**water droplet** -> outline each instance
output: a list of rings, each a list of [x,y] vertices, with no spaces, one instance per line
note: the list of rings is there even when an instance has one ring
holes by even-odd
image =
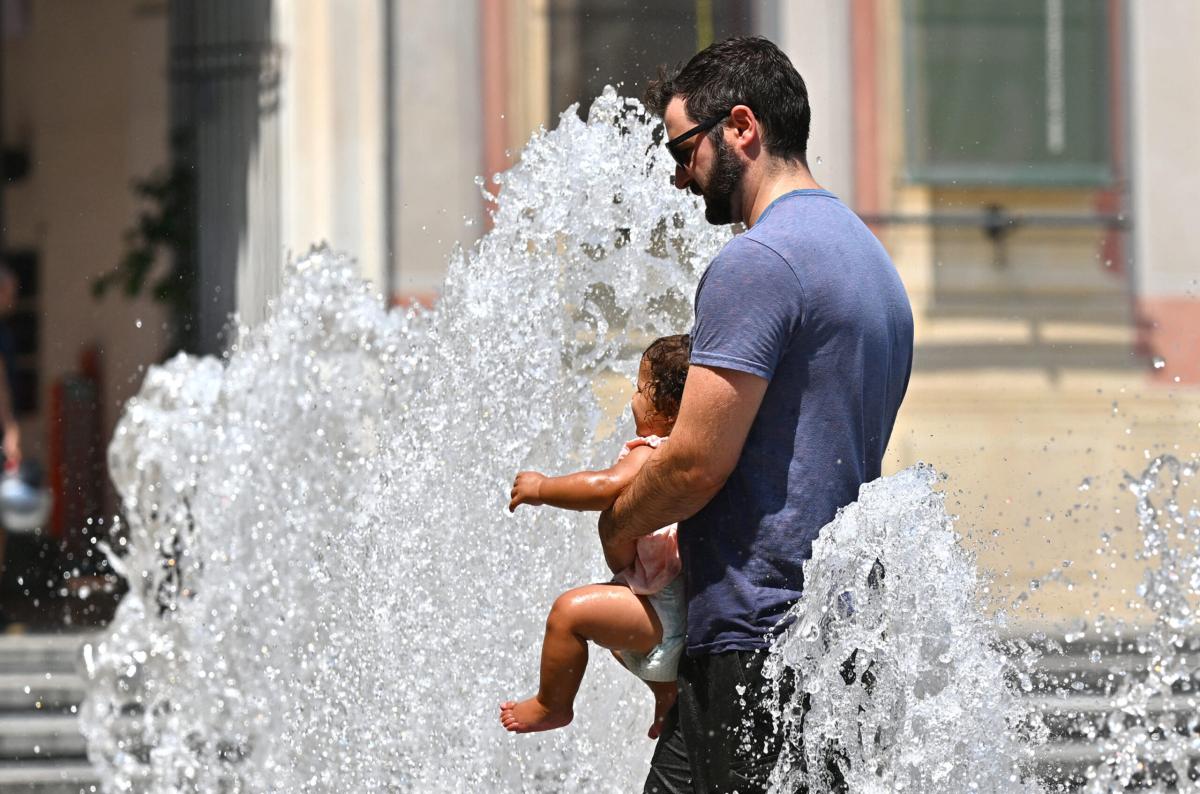
[[[1163,369],[1166,365],[1166,359],[1157,356],[1153,358],[1153,365],[1154,369]]]

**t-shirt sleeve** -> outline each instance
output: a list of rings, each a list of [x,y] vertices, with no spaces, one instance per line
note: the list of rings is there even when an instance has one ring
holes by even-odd
[[[708,268],[697,291],[690,363],[746,372],[770,380],[795,333],[800,329],[803,315],[803,289],[794,271],[781,256],[769,247],[753,240],[739,237],[727,244]]]

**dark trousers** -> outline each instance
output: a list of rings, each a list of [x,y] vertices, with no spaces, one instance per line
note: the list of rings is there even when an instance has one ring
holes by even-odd
[[[767,652],[731,651],[717,654],[682,657],[678,673],[679,698],[666,720],[654,752],[643,794],[753,794],[767,791],[767,782],[779,756],[782,741],[771,712],[771,685],[761,675]],[[786,680],[780,683],[785,702],[790,700],[794,688]]]

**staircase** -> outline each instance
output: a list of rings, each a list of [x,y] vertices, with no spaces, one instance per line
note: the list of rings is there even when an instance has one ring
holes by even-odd
[[[93,794],[99,791],[98,777],[87,760],[85,742],[77,727],[78,708],[85,694],[85,682],[80,673],[81,647],[91,636],[84,634],[0,635],[0,794]],[[1103,761],[1101,743],[1116,730],[1129,730],[1138,720],[1115,707],[1114,701],[1122,681],[1142,679],[1147,674],[1145,657],[1129,647],[1078,642],[1061,644],[1063,653],[1047,652],[1036,665],[1027,699],[1043,716],[1052,736],[1037,754],[1036,772],[1057,791],[1079,789],[1087,782],[1087,769]],[[1177,733],[1200,740],[1200,688],[1196,679],[1187,676],[1177,682],[1169,696],[1155,696],[1146,703],[1145,715],[1161,726],[1160,717],[1170,715]],[[1176,786],[1180,783],[1173,769],[1161,763],[1148,763],[1133,782],[1135,787],[1159,785]],[[1189,776],[1197,774],[1200,744],[1198,740],[1190,753]],[[1189,654],[1200,654],[1200,639],[1188,647]]]
[[[89,636],[82,634],[0,635],[0,794],[36,793],[41,794],[90,794],[99,790],[96,776],[86,758],[86,746],[78,727],[78,709],[85,693],[85,683],[79,671],[80,649]]]
[[[1042,781],[1058,787],[1054,790],[1079,790],[1089,781],[1089,768],[1102,764],[1106,755],[1113,753],[1103,745],[1115,740],[1136,758],[1137,770],[1130,784],[1133,788],[1184,790],[1196,786],[1200,776],[1200,687],[1194,661],[1190,666],[1192,674],[1181,675],[1167,691],[1160,691],[1140,701],[1123,694],[1132,683],[1147,679],[1149,658],[1126,643],[1063,643],[1064,653],[1048,653],[1037,662],[1027,699],[1042,716],[1050,732],[1050,741],[1038,750],[1036,768]],[[1173,739],[1182,750],[1177,769],[1160,759],[1165,739]],[[1184,661],[1200,653],[1200,639],[1188,640]],[[1134,751],[1132,737],[1140,733],[1148,744]]]

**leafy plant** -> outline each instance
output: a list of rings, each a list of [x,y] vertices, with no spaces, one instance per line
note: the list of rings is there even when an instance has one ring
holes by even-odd
[[[189,159],[182,156],[183,142],[178,136],[173,143],[171,164],[148,178],[134,182],[133,191],[144,202],[136,223],[123,234],[128,249],[116,267],[98,278],[92,285],[93,296],[99,300],[112,290],[119,289],[130,299],[148,293],[156,301],[168,306],[173,334],[168,354],[188,347],[191,340],[195,280],[194,259],[194,214],[195,181]]]

